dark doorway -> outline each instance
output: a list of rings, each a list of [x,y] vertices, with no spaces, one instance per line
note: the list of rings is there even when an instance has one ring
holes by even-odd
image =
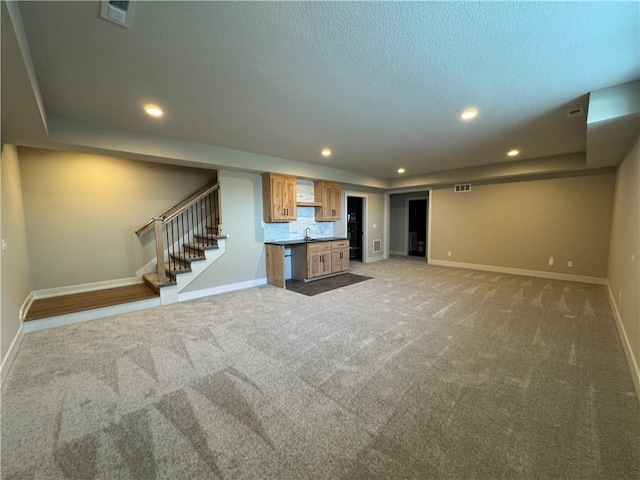
[[[408,200],[408,254],[414,256],[426,257],[427,233],[427,199],[419,199],[417,200]]]
[[[363,257],[363,198],[359,197],[355,197],[347,196],[347,236],[350,240],[350,260],[355,260],[362,261]]]

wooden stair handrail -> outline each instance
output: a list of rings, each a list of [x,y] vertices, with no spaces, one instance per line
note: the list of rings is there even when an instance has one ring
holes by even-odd
[[[159,215],[154,217],[135,231],[136,235],[141,235],[154,228],[155,219],[161,218],[163,224],[165,224],[196,203],[203,198],[220,188],[219,182],[214,183],[216,184],[209,185],[191,195]]]

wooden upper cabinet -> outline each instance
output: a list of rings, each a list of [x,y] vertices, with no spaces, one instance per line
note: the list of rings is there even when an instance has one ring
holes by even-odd
[[[320,181],[316,181],[314,191],[316,202],[320,202],[322,206],[316,209],[315,221],[337,221],[341,219],[341,184],[334,182]]]
[[[262,175],[263,206],[264,222],[282,222],[295,221],[297,218],[296,205],[296,177],[267,173]]]

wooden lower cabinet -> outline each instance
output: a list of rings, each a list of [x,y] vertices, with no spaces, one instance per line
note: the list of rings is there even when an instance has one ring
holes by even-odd
[[[311,279],[348,270],[349,266],[349,240],[342,240],[340,241],[330,241],[312,244],[307,244],[307,272],[306,279]]]
[[[307,245],[307,273],[306,278],[309,279],[333,273],[332,272],[331,265],[332,256],[331,251],[331,242],[320,242],[322,243],[310,244]]]
[[[348,270],[350,265],[349,260],[349,240],[328,240],[315,243],[302,244],[295,244],[291,246],[291,278],[300,281],[308,281],[327,276],[339,274]],[[286,289],[285,246],[278,244],[265,244],[266,254],[266,263],[267,283]]]
[[[265,244],[266,258],[267,281],[268,283],[281,288],[285,288],[286,283],[285,276],[284,251],[284,246],[279,245]]]
[[[332,273],[336,273],[348,270],[349,266],[349,240],[344,240],[342,241],[335,241],[331,242],[332,246],[331,252],[332,252],[331,268]]]

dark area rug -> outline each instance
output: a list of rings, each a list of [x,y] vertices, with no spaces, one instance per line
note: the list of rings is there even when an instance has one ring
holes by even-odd
[[[322,293],[367,280],[373,278],[371,277],[348,273],[335,276],[309,282],[307,282],[296,280],[288,280],[286,283],[286,289],[309,296],[313,296]]]

